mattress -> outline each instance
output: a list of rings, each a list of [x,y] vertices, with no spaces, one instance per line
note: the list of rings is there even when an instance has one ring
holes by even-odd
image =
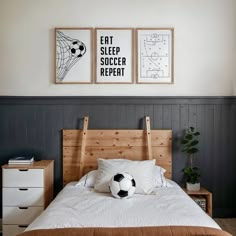
[[[108,193],[97,193],[94,189],[81,186],[75,186],[75,183],[68,184],[57,196],[43,213],[30,224],[26,230],[64,228],[91,227],[137,227],[160,226],[200,226],[221,229],[211,217],[209,217],[175,182],[168,180],[173,187],[157,188],[153,194],[149,195],[134,194],[130,199],[115,199]]]

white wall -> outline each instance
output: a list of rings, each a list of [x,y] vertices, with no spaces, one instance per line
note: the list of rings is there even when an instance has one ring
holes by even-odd
[[[236,0],[230,0],[39,0],[0,0],[0,95],[22,95],[27,96],[36,95],[41,96],[61,95],[96,96],[100,95],[125,96],[217,96],[236,95]],[[175,62],[174,85],[140,85],[136,84],[130,85],[102,85],[92,84],[88,85],[72,84],[54,84],[54,31],[54,27],[175,27]]]

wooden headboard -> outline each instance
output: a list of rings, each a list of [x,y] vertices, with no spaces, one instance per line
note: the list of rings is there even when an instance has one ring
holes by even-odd
[[[88,130],[88,117],[85,117],[83,130],[63,130],[63,186],[69,182],[78,180],[81,176],[89,171],[97,168],[97,158],[109,159],[120,158],[134,160],[139,160],[156,159],[156,164],[163,167],[167,170],[165,174],[166,178],[172,178],[172,130],[150,130],[150,120],[148,116],[146,119],[146,130]]]

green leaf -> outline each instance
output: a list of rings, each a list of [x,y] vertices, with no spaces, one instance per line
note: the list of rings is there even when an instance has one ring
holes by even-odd
[[[195,183],[199,182],[199,179],[200,175],[198,171],[198,168],[197,167],[189,168],[191,167],[186,167],[183,169],[184,175],[184,179],[188,182],[190,182],[194,184]]]
[[[198,148],[192,148],[192,153],[196,153],[200,150]]]
[[[181,144],[181,151],[186,154],[187,154],[187,157],[191,157],[193,154],[198,152],[199,150],[197,145],[199,144],[199,141],[197,137],[198,136],[200,135],[200,132],[198,132],[195,130],[197,129],[192,126],[191,126],[185,130],[185,134],[180,142]]]
[[[194,129],[194,127],[190,127],[191,132],[194,132],[195,127]]]
[[[192,171],[193,170],[189,167],[185,167],[183,170],[184,173],[186,174],[190,174]]]
[[[181,144],[186,144],[190,141],[189,140],[183,139],[181,142]]]
[[[193,135],[191,134],[187,134],[185,137],[185,139],[190,140],[194,139],[193,138]]]
[[[199,151],[198,150],[197,148],[191,148],[186,152],[189,154],[193,154]]]
[[[191,142],[190,145],[193,146],[197,145],[199,142],[198,140],[195,140]]]
[[[188,150],[188,148],[185,148],[180,151],[184,152],[187,152]]]

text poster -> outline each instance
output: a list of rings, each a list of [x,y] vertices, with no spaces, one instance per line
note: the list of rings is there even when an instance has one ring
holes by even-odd
[[[96,31],[96,83],[133,83],[133,29],[115,29],[97,28]]]

